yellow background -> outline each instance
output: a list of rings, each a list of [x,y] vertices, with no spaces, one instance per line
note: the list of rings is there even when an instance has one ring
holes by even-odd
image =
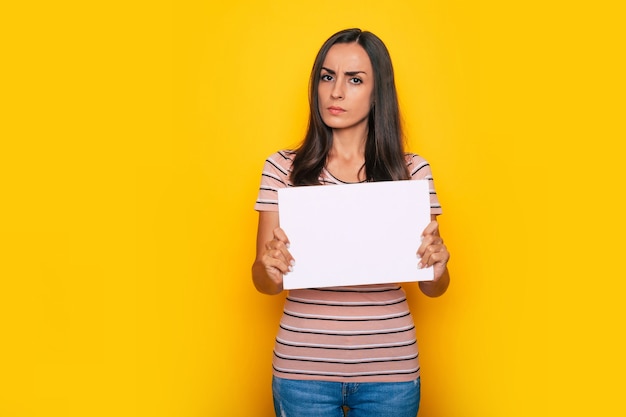
[[[283,298],[257,294],[250,280],[257,214],[253,211],[263,161],[272,151],[298,144],[306,125],[308,74],[318,47],[336,30],[356,26],[373,31],[387,43],[393,58],[410,148],[430,160],[445,213],[439,221],[451,254],[452,285],[444,297],[429,300],[412,287],[408,289],[419,330],[423,383],[421,417],[488,417],[543,415],[624,415],[624,220],[624,69],[623,14],[610,2],[519,2],[443,0],[330,2],[232,0],[228,1],[26,2],[4,5],[0,14],[1,55],[0,176],[2,203],[0,270],[0,416],[271,416],[270,367],[272,344]]]

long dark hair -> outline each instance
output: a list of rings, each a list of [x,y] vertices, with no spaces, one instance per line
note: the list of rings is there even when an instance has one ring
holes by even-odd
[[[323,122],[318,107],[318,90],[322,65],[330,48],[337,43],[356,43],[363,47],[370,59],[374,74],[373,104],[368,119],[368,134],[365,147],[365,175],[367,181],[379,181],[408,179],[409,175],[404,156],[404,143],[393,69],[389,53],[383,42],[373,33],[354,28],[343,30],[331,36],[323,45],[316,56],[310,77],[309,92],[310,113],[308,127],[304,140],[296,152],[290,179],[294,185],[312,185],[319,184],[319,177],[332,147],[332,129]]]

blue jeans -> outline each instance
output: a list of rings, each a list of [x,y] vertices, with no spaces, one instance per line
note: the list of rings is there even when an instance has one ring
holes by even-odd
[[[272,385],[276,417],[343,417],[343,406],[349,408],[348,417],[416,417],[419,408],[420,396],[420,378],[410,382],[388,383],[344,383],[336,382],[291,380],[274,377]]]

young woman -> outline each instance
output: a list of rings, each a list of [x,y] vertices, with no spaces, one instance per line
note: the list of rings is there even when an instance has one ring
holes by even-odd
[[[421,156],[404,152],[396,89],[391,59],[383,42],[372,33],[354,28],[337,32],[325,42],[315,59],[310,80],[310,113],[308,130],[301,146],[294,151],[280,151],[269,157],[265,163],[259,195],[255,208],[259,213],[256,258],[252,268],[253,281],[259,292],[278,295],[283,289],[283,276],[298,267],[288,249],[290,240],[279,226],[277,190],[281,187],[344,184],[374,181],[429,179],[431,200],[431,222],[422,233],[422,243],[417,252],[416,267],[434,266],[435,281],[420,282],[419,287],[424,294],[435,297],[445,293],[449,283],[447,264],[449,253],[440,236],[436,218],[441,212],[428,163]],[[276,340],[273,364],[273,392],[276,415],[284,417],[342,416],[347,409],[350,417],[390,416],[415,417],[419,408],[420,390],[420,372],[414,326],[404,292],[397,283],[359,286],[292,290],[287,297]]]

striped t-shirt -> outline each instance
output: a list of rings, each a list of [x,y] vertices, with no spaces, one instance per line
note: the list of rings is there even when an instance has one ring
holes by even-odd
[[[418,377],[420,371],[415,328],[404,291],[399,284],[381,284],[357,286],[291,290],[287,296],[274,348],[273,370],[274,376],[291,379],[337,381],[342,382],[396,382],[411,381]],[[258,211],[278,211],[277,189],[293,186],[290,180],[291,167],[295,154],[291,151],[280,151],[270,156],[265,162],[259,194],[254,208]],[[441,210],[434,187],[430,167],[426,160],[415,154],[406,154],[406,161],[412,179],[428,179],[430,186],[431,214],[440,214]],[[320,184],[344,184],[324,168],[320,177]]]

